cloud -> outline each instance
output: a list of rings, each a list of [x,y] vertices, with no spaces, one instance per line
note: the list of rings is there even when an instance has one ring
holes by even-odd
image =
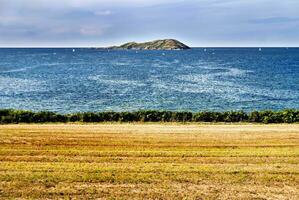
[[[92,36],[99,36],[103,34],[104,30],[100,28],[92,27],[83,27],[80,29],[80,33],[83,35]]]
[[[299,20],[299,18],[295,18],[283,17],[272,17],[268,18],[264,18],[251,20],[249,21],[250,23],[263,24],[281,23],[298,22]]]
[[[194,46],[220,46],[269,45],[278,46],[282,44],[299,46],[299,16],[298,11],[299,1],[295,0],[220,0],[67,0],[63,1],[59,0],[0,0],[0,46],[31,46],[33,43],[38,46],[61,46],[65,45],[84,46],[107,46],[133,40],[142,41],[160,38],[176,38]]]
[[[94,12],[95,15],[100,16],[107,16],[112,14],[113,13],[109,10],[105,10],[103,11],[98,11]]]
[[[123,7],[134,6],[132,7],[141,6],[148,6],[165,4],[184,1],[185,0],[64,0],[63,2],[60,0],[50,0],[52,1],[46,0],[1,0],[0,2],[2,7],[7,6],[23,7],[32,8],[44,8],[48,7],[50,9],[54,8],[55,9],[73,8],[90,9],[97,7],[106,6]]]

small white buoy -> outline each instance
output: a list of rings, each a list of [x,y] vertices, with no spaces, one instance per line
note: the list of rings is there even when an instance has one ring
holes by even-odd
[[[75,49],[71,50],[74,52],[75,52]]]
[[[165,56],[165,53],[162,53],[163,56]]]
[[[208,51],[206,50],[208,49],[204,49],[204,52]]]
[[[262,48],[259,48],[259,51],[262,51]]]

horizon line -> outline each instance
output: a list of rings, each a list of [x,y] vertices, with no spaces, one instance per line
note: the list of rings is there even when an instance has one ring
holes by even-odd
[[[0,49],[18,48],[54,48],[90,48],[97,48],[101,49],[108,48],[108,45],[107,47],[99,46],[0,46]],[[299,48],[299,46],[190,46],[190,48]]]

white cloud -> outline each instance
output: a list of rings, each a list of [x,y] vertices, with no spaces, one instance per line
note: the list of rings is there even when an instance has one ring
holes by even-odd
[[[88,36],[98,36],[102,35],[104,31],[103,30],[102,28],[90,27],[82,27],[80,30],[80,34]]]
[[[71,7],[87,9],[85,8],[93,8],[96,6],[120,6],[118,7],[127,6],[147,6],[163,4],[179,2],[183,1],[185,0],[62,0],[64,1],[58,0],[0,0],[1,6],[4,5],[14,5],[20,7],[20,6],[29,7],[40,7],[57,8],[55,9],[62,8]]]
[[[112,14],[113,13],[109,10],[105,10],[103,11],[98,11],[94,12],[95,15],[100,16],[107,16]]]
[[[65,2],[70,5],[75,6],[81,7],[83,6],[102,5],[120,6],[123,5],[135,5],[140,6],[153,5],[169,3],[181,1],[183,0],[66,0],[63,2]],[[57,2],[61,4],[61,1],[59,0],[53,0],[50,2]],[[46,1],[48,0],[44,0],[42,1]]]
[[[82,44],[111,44],[134,40],[140,41],[165,37],[172,37],[187,41],[194,45],[219,45],[225,42],[232,44],[232,42],[249,43],[255,42],[261,44],[267,37],[270,42],[291,43],[298,46],[299,38],[298,20],[285,20],[287,19],[299,19],[298,11],[299,1],[295,0],[223,0],[62,0],[0,0],[0,46],[11,43],[17,44],[21,41],[34,41],[38,44],[43,45],[49,41],[53,41],[62,46],[67,41],[73,44],[75,42]],[[261,21],[264,23],[251,23]]]

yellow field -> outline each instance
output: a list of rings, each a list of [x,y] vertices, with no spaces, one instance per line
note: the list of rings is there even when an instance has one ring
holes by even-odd
[[[210,125],[150,124],[110,124],[90,125],[59,125],[8,125],[0,126],[0,198],[5,199],[13,199],[17,198],[26,199],[55,199],[71,197],[73,199],[180,199],[299,199],[299,125]]]

